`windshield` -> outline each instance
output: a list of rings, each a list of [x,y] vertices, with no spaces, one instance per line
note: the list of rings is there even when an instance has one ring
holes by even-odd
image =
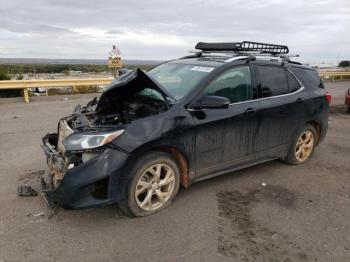
[[[213,67],[202,66],[185,64],[171,63],[165,63],[149,71],[148,74],[160,84],[177,100],[183,97],[202,79],[210,72],[215,68]]]

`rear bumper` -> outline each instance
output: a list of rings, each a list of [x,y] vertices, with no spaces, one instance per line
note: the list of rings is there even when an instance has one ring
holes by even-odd
[[[49,172],[41,181],[42,185],[42,194],[50,207],[61,206],[67,209],[78,209],[89,208],[107,205],[116,202],[122,198],[123,194],[123,190],[121,178],[123,167],[128,157],[126,153],[109,148],[98,156],[86,162],[72,168],[68,169],[65,162],[65,158],[55,150],[55,145],[50,144],[50,137],[57,134],[47,134],[43,139],[42,149],[46,153]],[[58,183],[54,181],[61,177]],[[102,184],[104,188],[100,190]]]

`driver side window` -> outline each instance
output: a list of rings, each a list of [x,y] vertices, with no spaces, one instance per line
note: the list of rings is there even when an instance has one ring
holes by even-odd
[[[203,95],[212,96],[219,96],[227,98],[230,100],[230,103],[233,103],[245,101],[253,99],[253,95],[251,82],[251,78],[249,66],[241,66],[243,67],[238,67],[227,70],[220,75],[208,85],[204,91]]]

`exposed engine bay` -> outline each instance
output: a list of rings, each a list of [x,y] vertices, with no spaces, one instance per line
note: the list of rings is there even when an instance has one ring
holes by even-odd
[[[90,128],[107,126],[113,126],[127,124],[137,119],[157,114],[168,110],[171,105],[171,98],[167,96],[161,88],[155,83],[144,73],[140,70],[122,76],[104,92],[99,100],[95,98],[89,102],[86,106],[82,107],[79,105],[75,108],[72,116],[67,118],[68,125],[74,130],[80,130],[88,127]]]
[[[79,105],[75,108],[74,113],[75,118],[72,118],[69,122],[70,127],[73,129],[77,129],[85,127],[94,127],[127,124],[137,119],[157,114],[166,111],[168,107],[167,103],[155,94],[156,91],[151,89],[146,88],[140,92],[120,100],[106,110],[96,110],[98,102],[96,98],[89,102],[87,106],[83,107]]]

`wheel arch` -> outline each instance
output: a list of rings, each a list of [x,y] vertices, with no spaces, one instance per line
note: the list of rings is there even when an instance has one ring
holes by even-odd
[[[306,123],[311,125],[315,128],[316,132],[316,144],[318,145],[320,141],[321,135],[321,125],[318,121],[314,120],[311,120]]]
[[[171,155],[175,161],[179,169],[180,175],[180,181],[181,185],[185,188],[188,188],[190,184],[189,173],[189,165],[184,153],[176,147],[167,145],[158,145],[154,146],[145,148],[140,148],[131,153],[130,157],[128,160],[128,166],[132,165],[133,162],[141,156],[147,153],[160,151],[161,152],[165,152]]]
[[[189,168],[188,163],[182,152],[175,147],[169,146],[160,146],[153,148],[152,151],[161,151],[166,152],[172,155],[177,164],[179,168],[180,174],[180,181],[182,186],[186,188],[189,186]]]

